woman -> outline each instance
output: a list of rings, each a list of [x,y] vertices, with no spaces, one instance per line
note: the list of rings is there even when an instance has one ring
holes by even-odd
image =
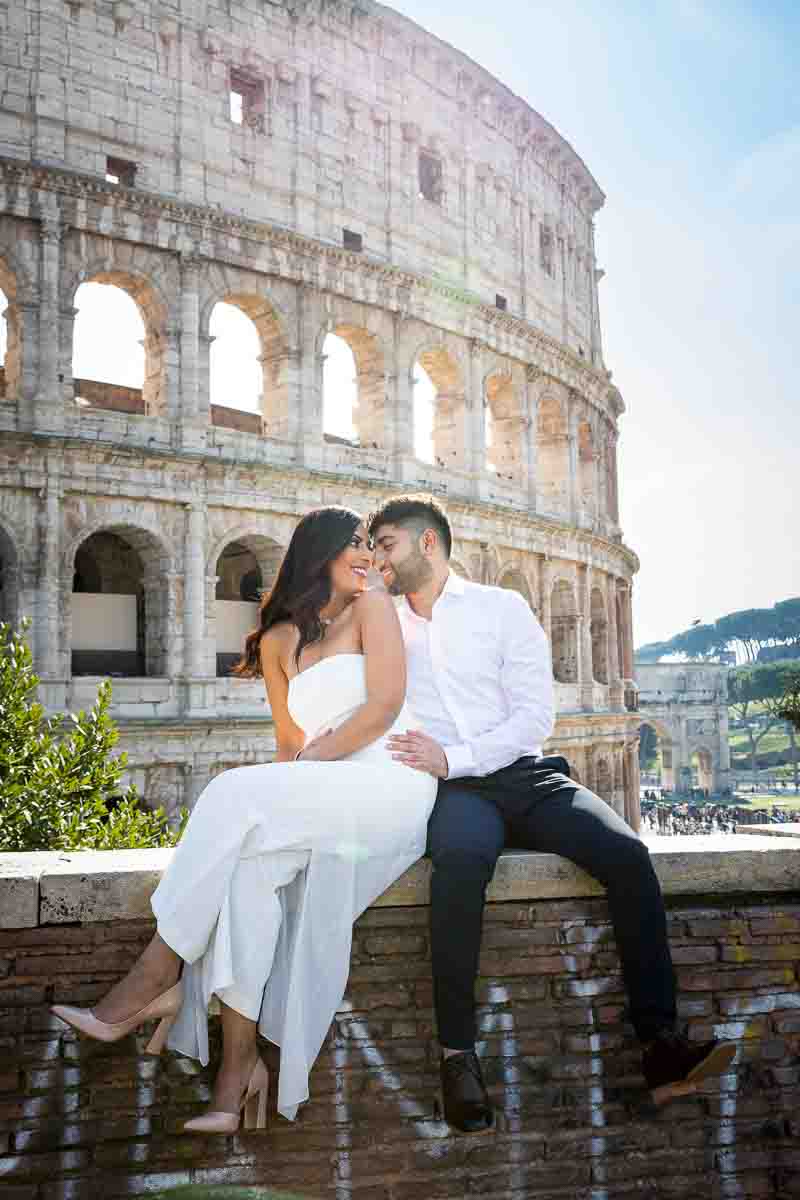
[[[426,827],[437,789],[434,778],[395,762],[385,748],[386,736],[414,726],[405,702],[405,657],[398,620],[388,594],[365,590],[373,555],[367,532],[358,513],[332,506],[308,513],[296,528],[272,590],[261,603],[258,628],[248,636],[237,674],[264,677],[277,739],[276,763],[232,769],[213,780],[199,798],[170,864],[151,900],[158,931],[130,972],[91,1011],[56,1005],[52,1011],[73,1027],[98,1040],[114,1041],[154,1017],[162,1020],[146,1049],[157,1055],[164,1044],[208,1064],[207,1007],[212,994],[222,1003],[223,1055],[209,1112],[183,1126],[190,1132],[236,1132],[243,1107],[246,1125],[265,1125],[267,1072],[257,1052],[256,1031],[282,1047],[277,1109],[290,1120],[308,1095],[308,1074],[319,1051],[347,982],[353,920],[424,852]]]

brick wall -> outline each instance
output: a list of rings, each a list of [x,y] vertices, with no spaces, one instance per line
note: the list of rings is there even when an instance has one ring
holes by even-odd
[[[676,899],[670,909],[671,938],[680,984],[680,1011],[694,1039],[721,1032],[741,1046],[733,1073],[657,1113],[645,1094],[636,1043],[624,1018],[624,1000],[605,900],[590,898],[491,903],[487,911],[480,988],[481,1053],[489,1086],[499,1112],[497,1133],[482,1138],[452,1137],[435,1112],[437,1074],[425,905],[370,909],[356,927],[349,991],[311,1078],[311,1099],[294,1125],[274,1117],[269,1131],[227,1138],[178,1136],[181,1120],[199,1111],[208,1096],[211,1074],[172,1054],[159,1061],[140,1056],[145,1034],[108,1047],[80,1041],[47,1013],[50,1001],[90,1003],[130,964],[152,929],[143,919],[0,930],[0,1192],[5,1200],[59,1200],[140,1195],[188,1181],[271,1184],[301,1196],[391,1200],[463,1197],[554,1199],[787,1197],[800,1195],[800,976],[800,893],[744,900]]]

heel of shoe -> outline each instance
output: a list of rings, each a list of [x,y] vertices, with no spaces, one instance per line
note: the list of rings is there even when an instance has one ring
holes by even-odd
[[[255,1130],[267,1130],[267,1107],[268,1093],[266,1087],[249,1096],[244,1106],[244,1129],[248,1131]]]
[[[154,1056],[159,1056],[163,1050],[171,1028],[175,1020],[175,1015],[169,1015],[160,1020],[150,1040],[145,1048],[145,1053]]]

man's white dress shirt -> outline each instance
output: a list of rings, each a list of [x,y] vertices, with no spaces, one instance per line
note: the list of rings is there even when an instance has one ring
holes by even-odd
[[[553,687],[550,648],[542,628],[519,592],[472,583],[451,572],[429,620],[416,615],[405,598],[398,609],[407,655],[407,698],[424,731],[442,745],[447,757],[450,778],[487,775],[527,755],[538,755],[553,726]]]

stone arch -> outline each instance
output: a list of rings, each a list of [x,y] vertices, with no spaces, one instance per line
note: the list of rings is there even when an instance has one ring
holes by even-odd
[[[611,759],[606,753],[600,753],[596,759],[594,780],[596,794],[608,804],[613,807],[614,791],[614,774]]]
[[[450,348],[443,344],[435,344],[425,341],[417,346],[411,362],[412,378],[418,364],[427,375],[435,391],[432,419],[433,462],[443,469],[466,470],[468,465],[468,435],[465,382],[463,368]]]
[[[523,487],[525,480],[525,454],[524,435],[527,424],[524,389],[515,383],[513,372],[507,367],[498,367],[489,372],[484,380],[483,393],[486,418],[486,465],[501,479]]]
[[[590,624],[592,655],[592,671],[593,679],[600,683],[608,684],[608,626],[606,604],[604,596],[600,588],[592,587],[590,597]]]
[[[131,522],[116,522],[111,519],[85,530],[74,541],[64,560],[68,570],[70,602],[66,616],[67,641],[71,652],[73,674],[112,674],[132,676],[167,676],[170,641],[175,635],[168,585],[173,560],[168,547],[160,533]],[[127,604],[112,601],[110,597],[125,597]]]
[[[503,588],[515,591],[522,595],[529,607],[534,611],[535,608],[530,587],[522,570],[514,566],[509,566],[502,569],[498,577],[497,585]]]
[[[563,518],[569,513],[569,446],[567,409],[564,401],[555,391],[547,390],[539,398],[537,409],[537,504],[543,514]]]
[[[679,781],[675,777],[673,756],[674,748],[674,734],[668,723],[648,714],[640,721],[639,730],[639,760],[641,773],[646,770],[648,761],[645,757],[647,750],[647,742],[642,731],[647,727],[653,730],[656,736],[660,761],[660,786],[667,791],[674,792]]]
[[[284,552],[284,547],[267,535],[246,530],[235,536],[227,535],[217,547],[211,574],[215,584],[213,601],[210,607],[213,623],[212,635],[215,648],[217,676],[227,675],[234,664],[239,660],[247,633],[257,626],[260,597],[273,586]]]
[[[21,566],[17,546],[9,530],[0,523],[0,622],[4,622],[16,627],[19,621],[19,602]]]
[[[470,580],[470,576],[466,567],[457,558],[451,557],[449,561],[449,566],[453,573],[466,580]]]
[[[337,322],[329,321],[318,339],[320,353],[324,356],[325,339],[331,335],[342,340],[350,350],[355,366],[356,397],[353,419],[357,445],[368,448],[384,449],[386,441],[386,358],[383,343],[379,335],[360,325],[345,320]],[[326,399],[323,388],[323,413],[326,406]]]
[[[142,389],[124,389],[135,394],[124,399],[129,405],[128,411],[141,411],[147,415],[163,417],[167,411],[166,355],[168,306],[157,280],[128,269],[117,268],[104,261],[93,266],[82,268],[72,280],[68,292],[75,310],[75,325],[81,320],[80,311],[75,304],[78,291],[83,284],[96,283],[118,288],[128,294],[138,308],[144,327],[144,378]],[[116,385],[102,381],[86,380],[75,377],[74,363],[75,333],[73,325],[71,372],[73,380],[73,398],[80,398],[96,407],[117,407],[113,390]],[[135,392],[139,392],[138,404]]]
[[[580,508],[585,519],[591,521],[597,518],[596,490],[598,463],[598,455],[593,427],[590,421],[585,418],[579,421],[577,433],[578,441],[577,451],[578,461],[578,488]]]
[[[561,577],[553,581],[551,596],[551,643],[554,679],[561,683],[578,683],[578,674],[577,608],[574,585],[568,580]]]
[[[710,795],[714,790],[714,779],[715,757],[713,750],[701,742],[691,746],[689,752],[689,764],[697,774],[697,786],[702,790],[706,790]]]
[[[0,259],[0,320],[4,326],[4,336],[0,338],[5,345],[4,353],[0,359],[0,401],[16,401],[21,389],[22,361],[22,329],[18,299],[18,281],[16,271],[12,269],[9,261],[4,254]]]
[[[289,375],[290,353],[284,325],[271,298],[253,290],[230,288],[219,290],[205,303],[201,325],[211,345],[211,336],[208,332],[213,312],[219,303],[234,306],[251,321],[258,335],[260,352],[258,359],[261,370],[261,408],[260,415],[262,432],[276,438],[286,438],[289,426]],[[225,408],[236,408],[236,404],[212,405],[211,411],[212,423],[225,424]]]

